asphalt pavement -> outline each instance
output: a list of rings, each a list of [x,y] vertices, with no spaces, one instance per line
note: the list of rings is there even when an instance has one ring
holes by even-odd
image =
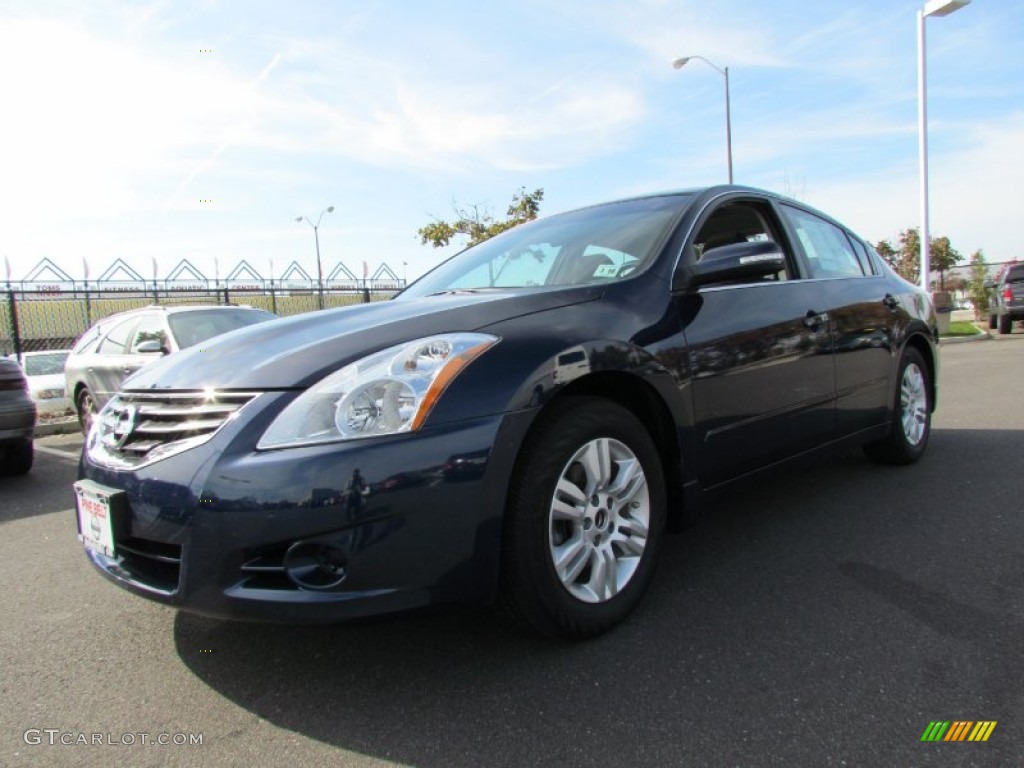
[[[630,621],[602,638],[578,645],[545,641],[514,628],[485,610],[455,609],[355,626],[299,627],[228,623],[179,613],[116,589],[88,566],[77,542],[70,489],[81,441],[75,434],[41,438],[36,466],[28,478],[0,480],[0,765],[417,766],[1018,766],[1024,763],[1024,425],[1024,331],[1009,336],[942,347],[939,404],[927,457],[911,468],[873,466],[857,452],[798,471],[783,472],[723,495],[710,515],[668,542],[652,590]],[[920,736],[933,721],[997,721],[988,742],[923,743]],[[162,733],[168,741],[201,738],[202,744],[151,745]]]

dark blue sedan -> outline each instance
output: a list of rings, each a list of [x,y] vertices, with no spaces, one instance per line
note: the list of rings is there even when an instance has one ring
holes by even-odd
[[[822,451],[861,445],[876,461],[912,463],[925,453],[936,396],[936,323],[929,297],[891,271],[867,243],[834,220],[800,203],[754,189],[726,186],[633,198],[557,215],[512,229],[444,262],[392,301],[307,314],[238,330],[152,364],[130,379],[101,412],[87,438],[76,495],[80,536],[91,563],[118,585],[149,598],[212,616],[293,622],[335,621],[453,601],[500,602],[515,616],[546,634],[582,638],[605,631],[633,611],[649,584],[664,534],[711,489]]]

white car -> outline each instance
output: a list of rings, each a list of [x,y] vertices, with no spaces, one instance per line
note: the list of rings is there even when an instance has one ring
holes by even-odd
[[[43,414],[65,413],[72,406],[66,394],[64,369],[69,350],[29,351],[22,353],[19,359],[12,356],[21,366],[27,378],[30,397],[36,404],[38,413]]]

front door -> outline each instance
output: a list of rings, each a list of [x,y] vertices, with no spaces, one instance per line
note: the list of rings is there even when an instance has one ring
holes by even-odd
[[[835,436],[835,382],[829,314],[814,283],[801,279],[792,250],[771,206],[764,201],[733,199],[713,209],[698,226],[687,256],[698,260],[703,252],[720,245],[765,239],[776,241],[787,254],[788,269],[772,278],[734,284],[707,286],[675,298],[689,359],[698,470],[705,486],[711,486],[825,442]]]

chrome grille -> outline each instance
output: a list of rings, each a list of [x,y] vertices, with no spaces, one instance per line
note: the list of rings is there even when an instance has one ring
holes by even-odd
[[[206,442],[257,395],[251,392],[227,392],[210,390],[182,392],[122,392],[111,399],[96,419],[88,439],[89,458],[102,465],[119,468],[137,467],[178,453]]]

